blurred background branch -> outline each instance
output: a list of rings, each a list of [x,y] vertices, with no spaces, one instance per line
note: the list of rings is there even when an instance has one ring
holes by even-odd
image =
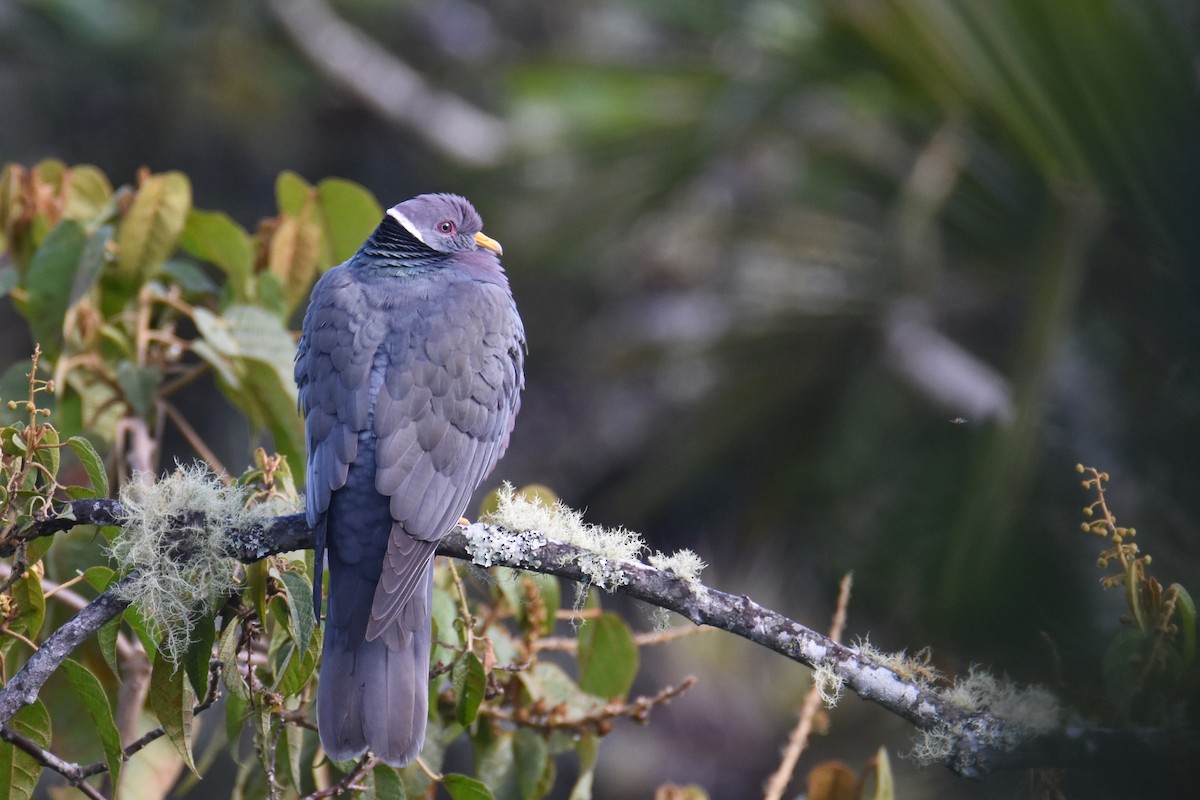
[[[433,88],[424,76],[361,31],[339,18],[324,0],[266,0],[266,5],[297,46],[325,76],[350,92],[384,119],[417,134],[430,146],[452,160],[474,167],[496,166],[508,155],[514,140],[504,120],[477,107],[452,93]]]

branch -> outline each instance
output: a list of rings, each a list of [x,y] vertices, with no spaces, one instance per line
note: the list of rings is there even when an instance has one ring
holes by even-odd
[[[116,597],[117,590],[133,577],[128,576],[110,587],[71,619],[55,631],[28,660],[11,680],[0,691],[0,727],[5,726],[19,709],[34,702],[43,684],[79,644],[94,634],[106,623],[125,610],[129,603]]]
[[[781,800],[791,780],[797,763],[808,742],[821,702],[821,687],[815,682],[804,698],[797,724],[792,730],[779,767],[769,778],[765,788],[764,800]],[[845,624],[852,580],[852,573],[847,572],[842,578],[834,616],[831,624],[829,636],[833,641],[840,641]]]
[[[0,738],[29,754],[43,767],[51,769],[63,776],[71,786],[79,789],[81,793],[94,800],[104,800],[103,795],[94,787],[86,783],[86,775],[78,764],[65,761],[21,734],[4,727],[0,727]]]
[[[444,154],[461,163],[477,167],[496,166],[513,145],[513,138],[505,121],[474,106],[456,95],[432,88],[418,72],[361,31],[339,18],[323,0],[267,0],[268,8],[296,45],[321,72],[356,96],[365,104],[397,127],[412,130]]]
[[[710,588],[640,562],[622,559],[609,562],[612,583],[603,587],[675,612],[693,622],[727,630],[834,678],[863,698],[886,708],[919,728],[951,742],[944,763],[960,775],[979,778],[994,770],[1059,764],[1058,758],[1076,765],[1112,766],[1117,762],[1110,752],[1120,752],[1126,765],[1132,756],[1143,757],[1142,767],[1151,763],[1168,766],[1187,763],[1200,752],[1200,735],[1193,731],[1119,731],[1073,728],[1035,736],[1018,724],[987,711],[969,710],[953,704],[923,681],[903,677],[867,653],[839,643],[749,599]],[[438,544],[439,555],[468,560],[485,567],[499,565],[531,570],[585,583],[591,582],[580,563],[594,562],[597,556],[577,546],[551,540],[534,531],[516,533],[491,525],[477,523],[450,531]],[[0,693],[0,726],[18,709],[34,700],[41,685],[75,646],[126,607],[109,589],[50,637]],[[274,554],[313,547],[312,537],[302,513],[277,517],[231,532],[227,554],[247,564]],[[66,504],[56,517],[43,518],[35,527],[34,535],[48,535],[76,524],[114,524],[123,514],[116,500],[83,500]]]
[[[210,663],[209,682],[205,697],[193,705],[192,713],[194,717],[198,715],[209,708],[220,698],[219,683],[221,666],[219,662]],[[160,725],[150,730],[134,741],[122,748],[122,760],[128,760],[135,754],[166,734],[164,727]],[[98,761],[88,765],[78,767],[81,777],[88,777],[109,771],[106,761]]]

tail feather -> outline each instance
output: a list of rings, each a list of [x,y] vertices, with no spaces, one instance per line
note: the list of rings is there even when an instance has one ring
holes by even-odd
[[[321,742],[331,758],[340,761],[355,758],[368,749],[387,764],[399,767],[408,764],[419,754],[424,737],[428,712],[429,663],[431,642],[430,621],[433,567],[431,560],[419,585],[400,614],[383,634],[369,642],[364,638],[366,619],[370,612],[374,586],[363,580],[354,581],[364,585],[331,587],[317,697],[317,716]],[[350,608],[337,608],[344,601],[352,604]]]

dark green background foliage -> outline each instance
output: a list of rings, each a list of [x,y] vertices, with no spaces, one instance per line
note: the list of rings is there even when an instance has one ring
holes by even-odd
[[[40,257],[8,228],[0,318],[0,397],[24,397],[20,376],[36,338],[52,360],[99,342],[109,371],[101,380],[68,375],[56,408],[63,437],[85,431],[106,456],[137,437],[116,425],[126,410],[146,422],[158,466],[196,456],[196,439],[236,475],[261,441],[301,463],[287,352],[313,276],[351,251],[380,208],[426,190],[467,194],[501,242],[531,343],[523,414],[497,478],[547,483],[592,519],[643,530],[653,548],[692,547],[712,565],[704,578],[823,627],[842,572],[856,571],[848,632],[888,649],[932,645],[936,666],[956,674],[973,662],[1055,689],[1091,719],[1118,724],[1130,705],[1104,688],[1105,652],[1121,631],[1122,598],[1100,589],[1096,539],[1080,533],[1079,461],[1111,473],[1109,504],[1151,554],[1158,579],[1197,590],[1200,411],[1200,111],[1196,82],[1198,6],[1185,0],[925,0],[796,0],[500,3],[345,0],[333,8],[425,77],[491,116],[505,144],[481,165],[384,116],[300,53],[269,2],[160,3],[23,0],[0,9],[0,161],[32,165],[48,157],[99,168],[76,171],[67,223],[36,232]],[[807,680],[749,647],[705,637],[643,652],[635,695],[696,671],[701,683],[642,728],[620,728],[600,751],[597,796],[644,795],[664,780],[702,783],[714,797],[748,797],[772,768]],[[905,727],[849,704],[811,754],[864,763],[880,743],[905,751]],[[151,304],[189,346],[180,354],[161,341],[139,342],[132,306],[148,278],[174,296]],[[900,777],[922,796],[1011,796],[1017,775],[966,788],[934,771]],[[158,183],[153,215],[122,193],[109,201],[110,182],[136,188],[143,165]],[[1179,715],[1195,724],[1195,667],[1183,679]],[[139,212],[154,219],[145,235],[123,230]],[[97,317],[80,318],[76,299],[94,295]],[[161,404],[165,368],[184,370]]]

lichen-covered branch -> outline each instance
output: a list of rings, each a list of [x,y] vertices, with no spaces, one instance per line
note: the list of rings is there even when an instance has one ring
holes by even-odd
[[[869,648],[845,646],[743,596],[720,592],[690,578],[627,558],[608,558],[581,547],[556,541],[536,531],[509,531],[494,525],[477,523],[451,531],[440,541],[437,553],[487,566],[500,565],[531,570],[600,586],[678,613],[698,625],[709,625],[741,636],[814,669],[828,696],[835,695],[844,687],[908,720],[929,737],[928,752],[960,775],[979,778],[998,768],[1057,765],[1055,754],[1075,765],[1105,763],[1093,759],[1095,741],[1105,745],[1100,751],[1122,746],[1146,757],[1176,764],[1200,754],[1200,736],[1193,732],[1131,732],[1072,729],[1046,730],[1001,712],[996,703],[963,701],[965,696],[985,696],[966,682],[949,691],[937,691],[928,679],[892,659],[885,660]],[[72,649],[125,607],[111,588],[54,634],[0,693],[0,724],[5,723],[18,708],[36,698],[38,689]],[[228,526],[227,555],[247,563],[278,553],[312,547],[312,539],[303,514],[264,518],[241,527]],[[70,503],[57,516],[42,520],[34,534],[48,535],[76,524],[112,524],[123,516],[119,502],[89,500]]]

